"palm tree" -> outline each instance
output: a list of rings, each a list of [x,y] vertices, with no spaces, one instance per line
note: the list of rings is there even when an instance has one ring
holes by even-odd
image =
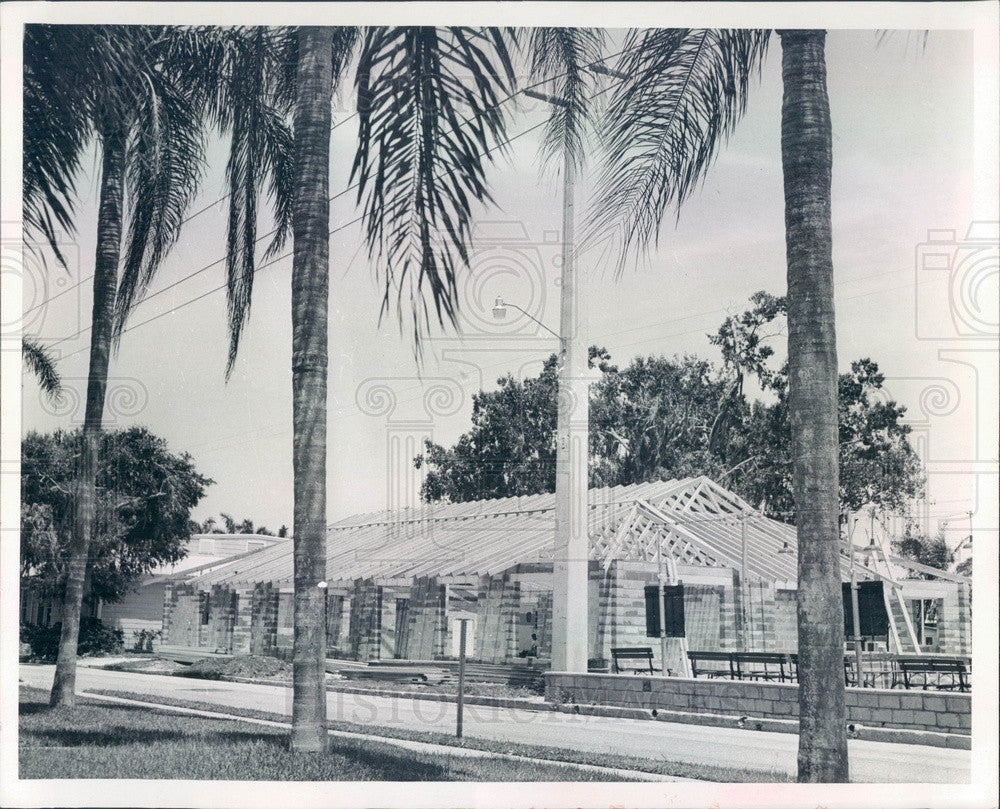
[[[74,175],[83,147],[94,138],[101,148],[101,169],[88,384],[67,583],[63,602],[61,638],[50,704],[67,705],[75,703],[76,654],[81,607],[91,538],[95,522],[97,463],[119,280],[125,289],[143,288],[178,235],[181,219],[195,192],[201,168],[202,139],[198,114],[191,101],[196,97],[177,86],[170,71],[168,30],[160,27],[27,26],[25,37],[25,117],[39,128],[25,131],[25,221],[28,230],[39,230],[59,256],[52,221],[71,222]],[[125,234],[125,260],[121,260],[123,230]],[[126,211],[126,185],[130,193]]]
[[[825,65],[825,30],[781,30],[783,88],[781,140],[784,183],[788,297],[789,412],[792,438],[793,480],[798,541],[798,606],[800,727],[797,776],[800,782],[847,782],[849,778],[846,731],[845,683],[842,674],[844,644],[839,543],[838,378],[834,308],[831,219],[832,134]]]
[[[297,94],[294,117],[295,159],[294,166],[292,308],[293,334],[292,359],[293,389],[294,555],[293,749],[321,753],[326,747],[325,640],[325,610],[326,530],[327,324],[329,289],[329,168],[334,70],[330,31],[315,27],[305,27],[298,30]]]
[[[842,782],[848,780],[838,528],[837,377],[833,306],[830,204],[831,134],[822,31],[780,31],[783,54],[782,152],[785,189],[788,298],[789,409],[793,432],[793,483],[797,515],[798,551],[798,642],[800,682],[799,781]],[[615,72],[623,78],[607,111],[604,131],[607,156],[595,200],[590,240],[619,239],[619,272],[631,255],[655,245],[666,208],[683,203],[711,163],[718,142],[731,132],[745,106],[749,78],[763,59],[770,32],[665,30],[630,33],[627,51]]]
[[[456,319],[457,271],[468,263],[472,206],[489,200],[484,170],[503,138],[506,119],[500,103],[512,89],[514,71],[507,47],[508,35],[496,29],[444,28],[330,28],[304,27],[284,40],[285,63],[297,67],[294,77],[294,193],[292,198],[293,264],[293,421],[295,629],[293,655],[293,749],[316,752],[325,748],[325,591],[320,585],[326,575],[326,431],[329,192],[328,170],[333,86],[344,76],[354,45],[360,45],[357,81],[360,134],[352,170],[363,209],[369,252],[383,281],[382,315],[397,304],[400,327],[408,310],[415,347],[435,318],[440,323]],[[231,363],[238,348],[240,330],[251,302],[250,283],[229,284]],[[234,121],[233,142],[250,140],[253,123]],[[275,93],[288,97],[288,76],[275,75]],[[434,314],[424,297],[429,290]],[[242,276],[253,278],[252,265]]]

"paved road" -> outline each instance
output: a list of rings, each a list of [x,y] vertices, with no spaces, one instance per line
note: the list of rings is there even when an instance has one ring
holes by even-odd
[[[464,733],[469,737],[561,747],[596,753],[614,753],[702,764],[741,766],[795,773],[797,735],[640,720],[619,719],[479,706],[465,706]],[[286,687],[193,680],[167,676],[113,672],[81,667],[77,676],[77,690],[106,689],[200,701],[221,706],[250,708],[291,715],[291,691]],[[870,783],[968,783],[970,779],[970,751],[854,740],[849,742],[852,781]],[[455,728],[455,705],[416,699],[378,697],[330,692],[328,698],[328,718],[372,725],[393,726],[450,732]],[[46,689],[51,686],[54,666],[22,666],[19,675],[25,684]]]

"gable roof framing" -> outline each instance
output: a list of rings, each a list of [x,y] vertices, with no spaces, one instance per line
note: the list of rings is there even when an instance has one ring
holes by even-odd
[[[425,504],[417,508],[361,514],[341,520],[328,526],[326,578],[330,583],[361,578],[394,578],[429,576],[444,578],[495,575],[520,564],[551,563],[554,553],[554,497],[553,493],[481,501]],[[744,531],[746,539],[746,573],[749,578],[782,582],[796,581],[795,527],[765,517],[736,495],[704,476],[589,490],[588,534],[590,559],[608,569],[614,560],[654,561],[658,546],[664,558],[685,564],[742,568]],[[293,555],[291,542],[273,546],[207,571],[192,580],[198,585],[291,580]],[[846,557],[842,561],[845,578],[850,572]],[[878,575],[874,570],[862,569],[866,578]]]

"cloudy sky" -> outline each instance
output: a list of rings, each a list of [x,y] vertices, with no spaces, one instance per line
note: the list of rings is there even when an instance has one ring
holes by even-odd
[[[977,508],[979,495],[968,471],[997,428],[980,411],[983,354],[941,354],[970,344],[956,339],[982,320],[956,313],[949,274],[922,264],[929,230],[952,230],[961,243],[973,216],[973,61],[971,33],[934,31],[923,46],[921,36],[899,32],[880,44],[872,32],[833,31],[828,35],[827,54],[834,137],[833,214],[839,353],[842,369],[861,356],[874,359],[886,374],[889,393],[908,407],[919,450],[930,464],[929,513],[935,519]],[[331,237],[329,518],[414,501],[417,483],[409,461],[425,435],[449,443],[468,427],[472,393],[504,374],[534,375],[556,341],[522,318],[496,323],[488,311],[497,295],[532,310],[550,327],[558,326],[559,184],[539,176],[537,131],[513,141],[511,155],[491,172],[497,207],[480,212],[472,270],[461,281],[464,337],[437,334],[428,344],[422,369],[392,320],[378,326],[380,293],[365,254],[360,226],[349,224]],[[106,424],[143,424],[195,458],[198,468],[217,481],[195,514],[199,519],[223,511],[270,527],[291,523],[290,257],[257,273],[253,308],[233,377],[225,383],[225,305],[223,265],[217,264],[138,306],[112,367]],[[637,355],[691,353],[716,358],[705,336],[758,289],[783,294],[785,269],[780,139],[780,46],[775,38],[745,116],[700,190],[661,231],[659,248],[646,264],[616,280],[609,266],[586,256],[582,261],[583,341],[605,345],[620,365]],[[61,408],[46,404],[30,376],[23,377],[23,430],[50,430],[82,421],[89,332],[90,286],[71,287],[93,271],[97,172],[91,155],[80,183],[79,226],[70,278],[29,266],[23,293],[26,309],[62,291],[55,301],[27,313],[24,329],[53,344],[71,394]],[[155,292],[223,257],[224,206],[218,203],[191,220],[152,287]],[[347,187],[357,120],[351,117],[335,130],[332,148],[332,191]],[[197,210],[221,198],[225,144],[215,143]],[[349,223],[359,214],[349,193],[331,203],[332,226]],[[510,133],[526,130],[541,119],[542,109],[514,110]],[[967,293],[963,309],[997,306],[989,287]],[[952,520],[951,531],[967,530],[968,523]],[[949,245],[933,252],[962,257]]]

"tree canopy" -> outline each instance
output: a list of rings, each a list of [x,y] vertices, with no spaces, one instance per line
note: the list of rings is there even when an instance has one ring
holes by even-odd
[[[590,347],[590,363],[603,373],[590,390],[590,482],[592,486],[619,485],[704,474],[718,481],[774,517],[794,522],[791,474],[786,367],[770,367],[774,352],[767,340],[781,333],[784,299],[761,292],[751,297],[751,306],[744,314],[727,318],[709,341],[721,349],[721,363],[697,357],[637,357],[620,370],[604,349]],[[556,355],[548,357],[539,376],[519,380],[507,374],[493,391],[481,391],[473,397],[472,426],[450,448],[428,441],[414,465],[427,470],[421,493],[425,500],[464,501],[553,491],[555,479]],[[883,375],[875,361],[865,358],[857,360],[839,378],[841,501],[843,509],[855,510],[865,505],[898,510],[921,492],[923,479],[919,460],[909,442],[904,408],[886,397]],[[748,393],[751,379],[758,392]]]
[[[109,602],[120,601],[147,572],[161,564],[175,562],[187,555],[186,542],[190,536],[190,513],[214,481],[198,473],[189,454],[171,454],[165,441],[140,426],[102,433],[99,455],[96,519],[88,563],[91,596]],[[40,434],[32,431],[22,441],[21,573],[28,586],[47,596],[61,596],[65,586],[73,516],[75,471],[81,443],[80,430]]]

